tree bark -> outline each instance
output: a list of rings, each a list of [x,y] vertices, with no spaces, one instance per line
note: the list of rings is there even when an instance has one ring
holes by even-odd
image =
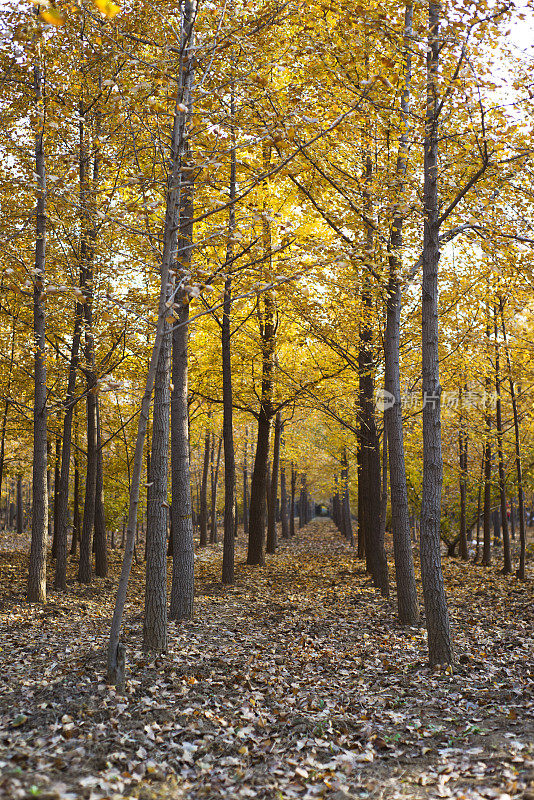
[[[105,514],[103,490],[103,456],[101,439],[100,416],[100,405],[97,400],[96,414],[97,430],[97,445],[95,503],[94,540],[95,566],[95,574],[99,577],[106,577],[108,570],[107,544]]]
[[[463,403],[462,387],[460,387],[460,411],[459,440],[460,481],[460,520],[459,543],[459,552],[461,560],[468,561],[468,553],[466,523],[467,474],[468,466],[468,439],[467,428],[464,414]]]
[[[82,311],[80,303],[75,303],[74,324],[64,409],[61,461],[61,469],[57,515],[56,519],[57,523],[57,548],[54,589],[66,591],[67,546],[68,532],[68,503],[71,451],[72,429],[74,410],[74,398],[82,325]],[[73,550],[71,547],[71,554],[76,553],[76,537],[78,533],[73,523]],[[75,508],[75,514],[79,512],[79,507]],[[79,475],[78,477],[78,491],[79,489]]]
[[[508,524],[506,494],[506,483],[503,450],[503,436],[501,394],[500,349],[498,337],[498,311],[495,307],[494,331],[495,349],[495,377],[496,399],[496,424],[498,459],[500,504],[503,546],[503,573],[508,574],[512,572],[512,564],[509,529]]]
[[[249,533],[247,563],[253,565],[263,565],[265,561],[264,549],[265,531],[265,517],[267,478],[267,467],[271,421],[273,414],[272,404],[274,383],[274,363],[276,328],[275,315],[275,301],[273,291],[268,289],[258,299],[258,312],[262,357],[262,379],[256,450],[251,485],[249,517]],[[268,214],[268,202],[265,196],[263,211],[262,245],[267,278],[271,278],[271,232]],[[270,146],[264,142],[262,156],[264,173],[268,171],[270,163]]]
[[[424,222],[422,306],[422,379],[423,401],[423,476],[420,542],[421,569],[428,638],[429,664],[452,663],[453,657],[448,611],[441,566],[440,539],[441,498],[443,474],[441,443],[441,430],[439,366],[438,273],[439,256],[438,145],[438,77],[440,4],[434,0],[430,0],[428,15],[427,78],[424,154]]]
[[[280,470],[280,481],[281,503],[280,508],[281,530],[282,539],[289,539],[288,499],[287,496],[286,473],[285,467],[282,463]]]
[[[397,610],[400,623],[412,625],[417,624],[419,617],[414,561],[411,542],[404,448],[404,439],[401,397],[399,352],[400,348],[400,329],[402,302],[401,265],[403,215],[400,211],[400,202],[405,186],[405,179],[408,161],[412,59],[413,7],[412,2],[407,2],[405,8],[403,45],[405,50],[404,87],[401,97],[401,123],[402,129],[396,163],[397,191],[399,202],[396,206],[391,228],[388,259],[389,263],[389,276],[386,306],[386,326],[384,343],[386,404],[385,411],[385,424],[387,428],[392,524],[397,593]]]
[[[211,512],[210,517],[211,521],[210,540],[211,543],[218,543],[218,538],[217,504],[218,480],[219,476],[222,442],[222,437],[219,437],[216,462],[214,460],[215,435],[213,433],[212,466],[211,495]]]
[[[120,643],[120,632],[127,592],[128,581],[134,553],[139,493],[143,460],[143,454],[150,403],[167,315],[166,301],[170,267],[173,262],[176,248],[176,213],[184,149],[187,112],[182,112],[182,106],[190,107],[189,95],[190,85],[185,80],[177,91],[171,146],[171,167],[169,171],[167,190],[165,226],[163,238],[163,248],[156,334],[144,391],[139,418],[132,474],[127,531],[123,562],[112,622],[108,649],[107,672],[108,681],[115,683],[123,681],[122,660],[123,649]],[[186,0],[181,7],[182,19],[182,61],[180,73],[184,74],[184,64],[192,64],[192,34],[195,15],[192,0]]]
[[[225,470],[224,479],[225,484],[222,583],[228,585],[234,584],[234,558],[237,517],[236,508],[236,482],[235,453],[233,431],[233,400],[231,354],[231,324],[232,283],[231,268],[234,250],[233,244],[236,225],[235,216],[236,181],[236,144],[234,127],[235,103],[233,85],[231,95],[231,151],[230,172],[228,233],[225,271],[227,275],[225,282],[221,337],[222,357],[224,463]]]
[[[169,442],[170,426],[170,373],[171,333],[167,330],[164,336],[159,355],[154,387],[152,435],[150,466],[150,491],[147,512],[146,551],[146,583],[143,632],[143,648],[148,651],[167,652],[167,570],[168,488]]]
[[[518,493],[519,530],[520,542],[520,553],[519,566],[515,576],[521,580],[525,580],[526,576],[526,525],[523,481],[519,419],[515,389],[512,372],[510,354],[507,339],[506,326],[504,316],[504,306],[502,296],[500,299],[500,309],[501,325],[507,362],[507,367],[514,422],[515,446],[515,457]]]
[[[277,412],[275,420],[275,425],[273,449],[272,472],[270,484],[269,503],[270,508],[266,552],[273,555],[276,552],[277,542],[276,517],[278,486],[278,478],[280,459],[280,446],[282,426],[281,413]]]
[[[248,536],[249,529],[248,525],[249,515],[248,492],[248,475],[247,458],[248,436],[248,428],[245,428],[244,454],[243,461],[243,527],[245,536]]]
[[[46,174],[43,141],[44,111],[43,82],[38,62],[34,68],[34,86],[36,106],[41,118],[41,127],[36,136],[35,143],[35,172],[39,186],[37,195],[36,218],[35,272],[33,294],[34,371],[33,448],[33,484],[32,527],[27,596],[29,602],[46,603],[46,557],[48,518],[47,478],[47,404],[45,315],[42,301],[45,275],[46,257]]]
[[[292,462],[291,467],[291,485],[290,508],[290,537],[294,537],[295,533],[295,499],[297,476],[297,471]]]
[[[210,447],[211,435],[208,429],[205,434],[204,460],[203,465],[202,479],[200,495],[200,511],[199,516],[200,538],[200,547],[206,546],[208,542],[208,475],[210,459]]]

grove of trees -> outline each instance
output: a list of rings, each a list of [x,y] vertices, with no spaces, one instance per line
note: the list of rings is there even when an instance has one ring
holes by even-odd
[[[125,682],[121,629],[132,563],[146,559],[143,645],[149,651],[166,652],[169,619],[186,621],[194,615],[194,552],[223,538],[222,584],[235,584],[235,535],[247,540],[247,564],[261,567],[323,504],[384,598],[396,592],[397,618],[402,625],[417,626],[424,609],[430,665],[451,665],[455,656],[441,566],[442,551],[508,573],[510,582],[527,580],[527,531],[534,489],[534,422],[531,403],[533,318],[532,59],[509,36],[530,14],[509,3],[447,1],[405,4],[286,0],[137,0],[119,7],[111,0],[44,3],[4,3],[1,20],[0,263],[0,497],[5,526],[31,530],[26,599],[44,605],[50,591],[69,593],[68,566],[75,558],[79,583],[107,576],[109,549],[124,548],[109,642],[108,681]],[[416,585],[416,557],[421,559],[422,598]],[[169,558],[173,560],[170,598],[166,589]]]

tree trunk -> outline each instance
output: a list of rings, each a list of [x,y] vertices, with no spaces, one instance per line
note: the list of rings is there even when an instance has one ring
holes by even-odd
[[[439,256],[438,145],[438,78],[440,5],[434,0],[429,1],[428,19],[427,79],[424,155],[424,225],[422,305],[422,380],[423,402],[423,476],[420,542],[421,570],[428,639],[430,665],[452,662],[453,656],[449,619],[441,566],[440,539],[441,499],[443,472],[441,448],[441,430],[439,366],[438,273]]]
[[[504,466],[501,394],[500,353],[500,348],[498,338],[498,313],[495,308],[494,332],[495,346],[495,377],[496,397],[496,423],[498,458],[500,502],[500,512],[502,529],[503,549],[503,573],[508,574],[512,572],[512,564],[507,512],[505,468]]]
[[[520,580],[525,580],[526,576],[526,527],[523,480],[521,452],[521,445],[519,425],[519,419],[515,389],[512,372],[510,355],[507,340],[503,301],[501,296],[500,301],[500,313],[502,330],[507,362],[507,367],[513,414],[515,441],[515,455],[518,495],[519,524],[520,544],[520,556],[519,565],[516,575]]]
[[[219,438],[217,449],[217,458],[214,462],[215,454],[215,434],[213,434],[211,468],[212,472],[211,479],[211,503],[210,518],[211,522],[210,535],[210,543],[218,543],[217,501],[218,479],[219,475],[222,441],[222,437]]]
[[[106,577],[108,570],[107,545],[105,514],[103,490],[103,457],[101,437],[100,418],[100,405],[97,400],[96,414],[97,428],[97,452],[96,475],[95,500],[94,541],[95,565],[95,574],[99,577]]]
[[[466,422],[464,417],[462,387],[460,387],[460,410],[459,443],[460,477],[460,520],[459,543],[459,552],[461,560],[468,561],[468,553],[466,523],[467,472],[468,468],[468,438]]]
[[[22,475],[18,473],[17,477],[16,492],[16,518],[17,522],[16,529],[18,535],[22,535],[23,531],[23,520],[24,516],[23,499],[23,494]]]
[[[248,428],[245,428],[244,454],[243,463],[243,527],[245,536],[248,536],[249,528],[248,522],[249,522],[248,486],[247,448],[248,446]]]
[[[52,560],[57,558],[58,538],[58,520],[60,499],[59,501],[60,485],[61,459],[61,438],[56,435],[55,446],[54,484],[53,503],[53,535],[51,553]]]
[[[272,474],[270,484],[269,504],[270,508],[266,552],[273,555],[276,551],[277,541],[276,516],[278,485],[278,478],[280,459],[280,446],[282,427],[281,413],[277,412],[275,420],[275,425],[273,449]]]
[[[254,565],[264,565],[265,516],[267,477],[267,467],[271,421],[273,413],[272,400],[274,381],[274,363],[276,328],[274,295],[272,290],[268,290],[258,297],[258,313],[262,354],[262,380],[257,441],[251,487],[249,517],[249,533],[247,563]],[[268,188],[265,184],[263,212],[262,244],[267,277],[271,278],[271,233],[268,212]],[[262,154],[264,171],[268,172],[270,161],[270,146],[264,141]],[[263,301],[263,311],[260,305]]]
[[[71,346],[68,377],[64,408],[61,462],[61,470],[57,511],[55,518],[57,525],[57,532],[55,536],[57,543],[57,549],[54,585],[56,590],[66,590],[67,547],[68,533],[68,504],[72,430],[74,411],[74,398],[77,370],[78,366],[82,324],[82,311],[80,303],[75,303],[73,336]],[[71,548],[71,554],[76,553],[76,537],[79,532],[73,522],[73,544]],[[79,514],[79,508],[75,506],[74,514]],[[77,490],[79,492],[79,475]]]
[[[170,267],[174,260],[176,248],[176,215],[188,113],[182,110],[183,106],[190,108],[191,69],[192,59],[194,10],[192,0],[186,0],[181,7],[182,19],[182,59],[181,70],[182,82],[177,94],[171,143],[171,168],[169,172],[167,189],[165,227],[163,238],[162,266],[160,272],[160,290],[158,304],[158,317],[155,341],[151,357],[139,418],[131,483],[127,536],[122,567],[111,628],[108,650],[107,677],[111,683],[121,683],[124,679],[123,649],[120,643],[120,632],[127,592],[128,581],[133,559],[144,446],[150,403],[160,351],[165,329],[167,291]]]
[[[354,542],[351,515],[349,489],[349,467],[346,446],[343,450],[341,478],[342,493],[341,506],[341,528],[344,536],[352,545]]]
[[[75,557],[77,550],[77,545],[80,535],[80,510],[79,506],[80,484],[80,478],[77,458],[74,456],[74,480],[73,503],[73,515],[72,536],[70,554]]]
[[[225,270],[227,274],[224,291],[224,299],[221,336],[222,340],[223,418],[224,459],[225,471],[224,526],[223,547],[222,583],[229,585],[234,584],[234,556],[237,519],[236,504],[236,484],[235,453],[233,433],[233,401],[231,355],[231,320],[232,286],[231,267],[233,260],[233,239],[235,231],[236,167],[236,142],[233,122],[235,110],[234,90],[232,86],[231,97],[231,149],[228,233]]]
[[[143,632],[143,648],[148,651],[167,652],[167,569],[168,489],[169,442],[170,424],[170,373],[171,333],[166,331],[160,350],[154,387],[152,437],[150,467],[150,493],[147,511],[146,552],[146,583]]]
[[[286,470],[283,464],[280,469],[280,481],[281,503],[280,508],[281,530],[281,534],[283,539],[289,538],[289,528],[287,488],[286,483]]]
[[[204,457],[202,479],[200,495],[200,510],[199,514],[200,536],[200,547],[206,546],[208,542],[208,475],[210,460],[211,433],[208,429],[205,434],[205,440]]]
[[[401,97],[401,118],[403,129],[400,139],[396,167],[398,204],[393,215],[389,246],[389,277],[386,310],[386,325],[384,347],[385,369],[385,423],[387,429],[393,540],[397,591],[397,610],[400,623],[410,625],[417,624],[419,617],[414,562],[411,542],[404,448],[403,420],[402,415],[399,354],[400,350],[400,330],[402,299],[402,290],[400,274],[401,264],[403,215],[400,211],[400,203],[404,189],[408,159],[410,112],[412,31],[413,27],[413,5],[409,1],[405,7],[404,48],[405,52],[404,87]]]
[[[297,476],[297,472],[292,463],[291,468],[291,484],[290,511],[290,537],[294,537],[295,533],[295,499]]]
[[[173,567],[169,615],[172,620],[192,619],[194,607],[194,535],[192,513],[188,402],[188,366],[189,310],[188,297],[181,295],[177,322],[173,332],[172,357],[171,434],[172,500],[171,513],[171,524]],[[193,175],[189,172],[181,176],[180,213],[180,234],[177,257],[183,268],[190,268],[193,248],[194,180]],[[186,86],[193,84],[193,67],[189,63],[184,79]],[[187,144],[184,152],[190,153]],[[192,110],[190,99],[188,109]],[[190,6],[188,13],[192,13]]]
[[[35,173],[39,184],[36,208],[36,237],[33,300],[34,370],[33,447],[33,483],[32,528],[27,593],[27,599],[31,602],[46,603],[46,555],[48,522],[47,473],[47,405],[45,315],[41,297],[44,286],[46,258],[46,177],[43,141],[43,129],[41,128],[35,138]],[[40,68],[37,63],[34,68],[34,85],[36,105],[44,123],[44,103]]]

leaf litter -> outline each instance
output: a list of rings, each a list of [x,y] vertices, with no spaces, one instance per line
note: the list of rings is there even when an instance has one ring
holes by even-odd
[[[55,800],[138,798],[290,798],[344,800],[351,798],[485,798],[534,800],[533,596],[531,582],[521,583],[492,569],[444,558],[444,570],[458,661],[452,671],[431,671],[426,664],[425,628],[403,628],[396,622],[394,597],[384,600],[373,588],[363,566],[329,521],[318,519],[280,546],[264,568],[246,566],[244,543],[238,540],[235,587],[221,586],[221,544],[197,552],[195,619],[169,625],[169,653],[157,656],[141,651],[144,564],[133,566],[124,639],[127,646],[127,688],[123,696],[105,682],[105,652],[121,556],[111,552],[111,579],[95,579],[90,586],[77,585],[72,563],[67,593],[51,592],[45,609],[24,602],[25,553],[0,552],[0,798]]]

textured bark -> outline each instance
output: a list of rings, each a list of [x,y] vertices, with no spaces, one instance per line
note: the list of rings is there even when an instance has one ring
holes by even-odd
[[[185,295],[179,308],[177,324],[173,332],[172,362],[171,431],[172,500],[171,508],[173,548],[173,569],[169,616],[173,621],[193,618],[194,590],[194,538],[192,512],[189,437],[188,398],[188,366],[189,306]],[[194,189],[193,178],[189,172],[184,175],[180,199],[180,234],[177,257],[183,268],[191,264],[193,241],[193,203]],[[193,81],[192,66],[184,78],[186,84]]]
[[[79,506],[80,486],[80,480],[78,464],[76,457],[74,459],[74,480],[73,503],[73,513],[72,534],[70,554],[75,557],[77,550],[77,546],[80,534],[80,510]]]
[[[72,433],[74,410],[74,398],[82,325],[82,312],[80,303],[75,303],[74,324],[64,409],[61,462],[61,470],[56,521],[57,525],[57,548],[54,587],[58,590],[66,590],[66,582],[68,523],[68,504]],[[73,522],[73,543],[74,551],[71,547],[71,554],[76,551],[76,544],[75,527]],[[79,507],[75,512],[79,513]]]
[[[200,495],[199,525],[200,529],[200,547],[206,546],[208,542],[208,475],[210,459],[210,446],[211,436],[208,429],[205,434],[205,442],[203,468]]]
[[[423,477],[420,540],[421,571],[428,638],[429,660],[431,665],[452,662],[453,656],[448,611],[441,566],[440,539],[441,499],[443,472],[441,448],[441,429],[439,367],[438,275],[439,251],[438,154],[438,80],[440,3],[430,0],[428,15],[427,82],[424,152],[424,220],[422,310],[422,379],[423,401]]]
[[[171,333],[167,330],[160,349],[154,387],[154,393],[150,473],[151,485],[147,509],[146,552],[146,580],[143,633],[143,646],[146,651],[167,652],[167,561],[166,557],[168,521],[168,475],[170,420],[170,373]]]
[[[2,418],[0,441],[0,506],[1,504],[1,495],[3,482],[3,478],[5,458],[5,445],[7,424],[12,382],[12,377],[15,354],[16,330],[16,324],[19,316],[16,313],[13,318],[11,341],[11,349],[7,381],[6,396]],[[7,511],[8,506],[6,506],[6,517]]]
[[[96,475],[95,500],[94,541],[95,565],[95,574],[99,577],[107,577],[108,568],[106,528],[103,489],[103,455],[101,442],[100,413],[99,403],[97,402],[96,414],[97,428],[97,452]]]
[[[342,488],[341,511],[341,526],[344,537],[352,544],[354,543],[351,515],[349,489],[349,467],[346,447],[344,448],[342,460],[341,483]]]
[[[91,560],[95,512],[97,464],[96,410],[97,404],[97,384],[96,380],[93,323],[94,271],[94,244],[96,236],[94,217],[91,207],[92,201],[89,183],[90,154],[85,139],[85,110],[80,102],[80,143],[79,148],[81,237],[80,248],[80,284],[85,300],[83,304],[85,373],[86,379],[86,420],[87,430],[86,441],[87,457],[83,522],[80,543],[80,554],[78,580],[82,583],[90,583],[92,576],[92,567]],[[93,186],[96,182],[98,173],[98,161],[94,161]]]
[[[215,461],[215,435],[213,435],[212,452],[212,461],[211,466],[212,470],[211,481],[211,503],[210,518],[211,522],[210,533],[210,543],[218,543],[217,501],[218,483],[222,444],[222,437],[219,437],[217,448],[217,456]]]
[[[526,576],[526,525],[523,481],[519,419],[515,389],[511,366],[511,362],[507,339],[503,300],[500,298],[500,309],[501,326],[506,355],[509,384],[512,405],[514,425],[515,445],[515,458],[518,493],[519,528],[520,542],[520,556],[519,565],[516,575],[520,580],[525,580]]]
[[[57,559],[58,537],[58,525],[59,503],[60,483],[61,461],[61,438],[56,435],[55,446],[54,482],[53,503],[53,536],[51,552],[52,559]]]
[[[280,446],[282,427],[281,413],[277,411],[275,422],[273,449],[272,471],[270,484],[269,503],[270,508],[266,550],[267,553],[272,554],[276,553],[277,541],[276,516],[278,485],[278,478],[280,459]]]
[[[248,437],[248,428],[245,428],[244,454],[243,461],[243,524],[245,536],[248,536],[249,505],[248,500],[248,470],[247,459]]]
[[[34,374],[33,443],[33,481],[32,528],[28,580],[27,597],[30,602],[46,603],[46,555],[48,520],[47,475],[47,404],[45,316],[41,298],[44,284],[46,259],[46,175],[43,142],[43,129],[37,133],[35,141],[35,172],[39,186],[37,195],[36,216],[35,270],[33,296]],[[40,67],[37,63],[34,69],[34,85],[36,105],[44,117],[42,81]]]
[[[288,506],[286,475],[286,470],[284,465],[282,463],[280,470],[280,486],[281,500],[280,509],[281,531],[282,538],[285,539],[289,538],[289,529]]]
[[[386,326],[384,342],[385,372],[385,390],[393,399],[392,405],[385,409],[385,422],[387,428],[392,524],[397,592],[397,611],[400,622],[404,624],[417,624],[419,617],[414,563],[410,533],[409,509],[407,492],[401,395],[399,354],[400,350],[400,329],[402,298],[401,270],[402,232],[404,218],[397,204],[393,218],[389,246],[389,277],[386,310]],[[401,96],[401,122],[403,131],[400,138],[396,164],[397,192],[400,200],[404,191],[408,159],[410,112],[411,60],[413,21],[413,4],[409,2],[405,5],[404,32],[404,89]]]
[[[362,491],[358,498],[362,505],[361,513],[365,542],[367,567],[371,574],[375,586],[386,596],[389,592],[388,568],[380,522],[380,448],[375,416],[374,401],[374,375],[375,367],[373,331],[367,320],[371,317],[373,303],[369,286],[365,283],[361,291],[362,306],[362,320],[360,326],[358,362],[359,376],[359,403],[360,425]],[[372,174],[372,157],[367,156],[365,162],[364,187],[364,203],[366,218],[366,241],[365,245],[367,257],[371,263],[374,256],[374,229],[371,223],[373,215],[373,206],[371,194]]]
[[[177,93],[171,144],[171,165],[168,177],[165,223],[158,307],[158,318],[154,345],[151,356],[139,418],[132,472],[127,533],[123,561],[110,633],[107,664],[107,679],[113,683],[121,680],[121,655],[120,632],[127,592],[127,587],[134,554],[140,486],[144,446],[150,403],[167,315],[166,303],[169,272],[176,250],[176,213],[180,178],[183,159],[186,123],[188,116],[182,109],[183,105],[190,108],[189,93],[191,84],[184,79]],[[193,62],[191,51],[194,10],[192,0],[186,0],[181,7],[182,19],[182,60],[181,75],[190,71],[190,67],[183,68]]]
[[[467,427],[465,419],[462,398],[462,387],[460,387],[460,411],[459,440],[460,482],[459,480],[460,494],[460,519],[459,542],[459,555],[462,560],[468,560],[467,532],[466,527],[466,508],[467,486],[468,454],[468,440]]]
[[[225,271],[227,275],[224,290],[224,299],[221,334],[223,395],[224,482],[224,520],[222,582],[229,585],[234,584],[234,558],[237,517],[236,508],[236,483],[235,452],[233,432],[233,399],[231,357],[231,317],[232,287],[231,266],[233,258],[233,239],[235,231],[236,165],[235,135],[233,121],[235,110],[234,92],[232,86],[231,99],[231,146],[230,179],[228,233]]]
[[[17,474],[16,495],[16,521],[17,519],[16,528],[17,534],[19,535],[23,534],[24,522],[23,489],[22,474]]]
[[[512,563],[507,511],[506,492],[506,483],[503,450],[503,436],[501,394],[500,351],[500,347],[498,337],[498,312],[495,308],[494,336],[495,344],[495,384],[497,400],[496,405],[496,424],[498,459],[500,503],[500,512],[502,529],[503,551],[503,573],[508,574],[512,572]]]
[[[290,535],[292,538],[295,534],[295,499],[297,476],[297,471],[292,463],[291,468],[291,481],[290,512]]]
[[[273,414],[272,400],[274,381],[274,361],[276,334],[275,307],[274,293],[269,289],[258,298],[258,312],[262,357],[262,378],[257,440],[251,485],[249,517],[249,533],[247,559],[247,564],[258,565],[264,564],[265,517],[267,478],[267,467],[271,421]],[[266,196],[263,206],[262,246],[267,277],[271,277],[271,233],[268,212],[269,208]],[[270,163],[270,146],[264,142],[262,155],[264,172],[268,171]]]

